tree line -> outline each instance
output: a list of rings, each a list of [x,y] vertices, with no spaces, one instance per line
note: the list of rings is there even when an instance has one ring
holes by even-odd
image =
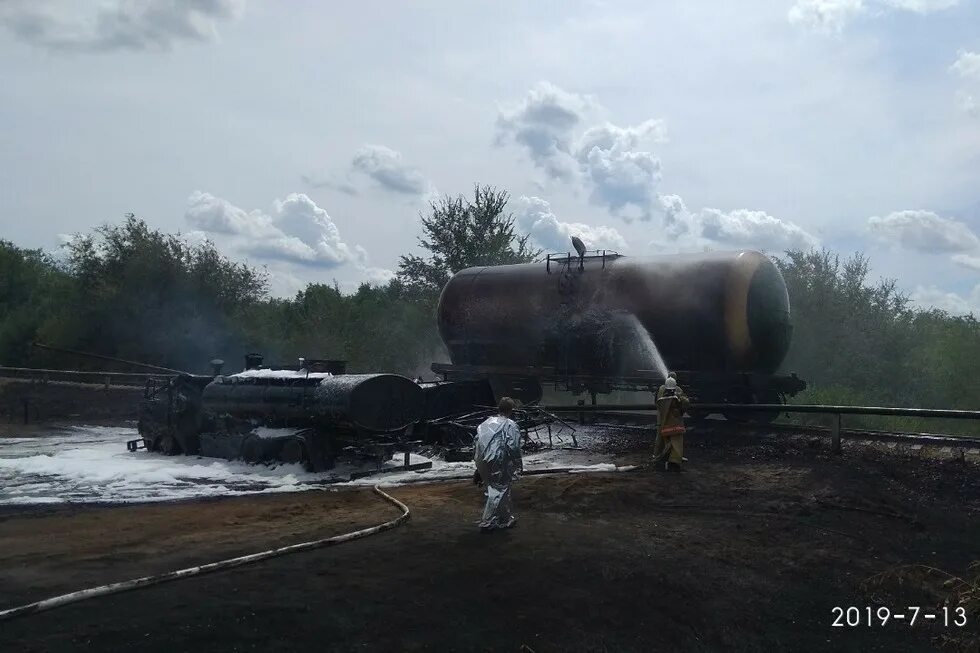
[[[33,341],[203,373],[212,357],[224,358],[233,368],[249,350],[265,353],[268,360],[285,361],[301,356],[345,359],[355,371],[381,370],[411,374],[423,373],[434,359],[445,357],[435,324],[435,308],[441,288],[453,273],[465,267],[531,261],[540,257],[507,209],[508,193],[491,187],[476,186],[472,195],[438,198],[421,217],[420,254],[403,255],[396,278],[383,285],[365,284],[346,294],[335,284],[311,283],[291,298],[270,297],[266,271],[223,256],[212,243],[190,244],[180,236],[159,232],[134,215],[70,239],[59,256],[0,240],[0,363],[10,366],[101,367],[97,362],[63,358],[31,347]],[[787,283],[793,311],[794,334],[791,349],[783,367],[808,381],[810,388],[795,401],[813,403],[902,405],[970,409],[980,408],[980,378],[973,369],[980,357],[980,327],[975,317],[917,308],[897,288],[894,280],[870,280],[868,259],[859,253],[844,258],[827,250],[789,251],[774,257]]]

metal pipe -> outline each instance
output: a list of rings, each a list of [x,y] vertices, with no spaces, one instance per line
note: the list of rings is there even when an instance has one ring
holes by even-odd
[[[884,407],[827,405],[785,404],[748,404],[701,403],[690,405],[690,409],[707,412],[746,412],[803,413],[852,415],[868,415],[937,418],[960,419],[980,419],[980,411],[918,408]],[[550,412],[573,412],[656,411],[656,404],[591,405],[542,406]]]
[[[832,416],[831,420],[832,453],[837,454],[842,454],[841,441],[841,416],[839,413]]]
[[[146,363],[137,362],[109,356],[87,352],[55,347],[41,343],[36,342],[31,345],[37,348],[60,353],[92,358],[155,370],[175,374],[189,374],[188,372]]]

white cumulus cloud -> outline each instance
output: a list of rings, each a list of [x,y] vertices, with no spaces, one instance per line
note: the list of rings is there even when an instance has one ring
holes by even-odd
[[[840,33],[855,17],[866,14],[872,15],[892,11],[905,11],[920,14],[927,14],[948,9],[960,4],[961,0],[798,0],[788,11],[788,22],[816,31],[827,33]]]
[[[272,213],[257,210],[246,211],[221,198],[196,190],[189,198],[184,218],[194,227],[207,234],[227,237],[231,246],[243,254],[263,259],[317,267],[332,268],[351,262],[363,267],[367,257],[364,248],[346,243],[328,214],[306,195],[294,193],[281,200],[274,200]]]
[[[580,184],[588,191],[592,202],[627,220],[635,218],[648,220],[655,205],[657,184],[661,177],[661,161],[646,145],[665,141],[666,129],[664,121],[651,119],[634,126],[618,126],[607,121],[586,125],[591,115],[603,109],[593,97],[568,92],[548,82],[542,82],[531,89],[521,102],[499,109],[496,130],[496,144],[515,143],[526,150],[532,162],[544,171],[549,179]]]
[[[808,248],[816,244],[817,239],[797,225],[781,220],[761,211],[739,210],[728,212],[707,208],[695,213],[689,211],[680,197],[675,195],[658,195],[657,189],[662,176],[661,160],[649,147],[666,141],[666,125],[662,120],[650,119],[633,126],[619,126],[607,121],[585,126],[589,110],[601,108],[593,98],[569,93],[551,84],[544,83],[533,88],[521,103],[499,113],[497,129],[498,142],[513,141],[526,147],[533,161],[555,178],[565,181],[576,180],[590,192],[590,201],[608,209],[610,213],[628,221],[634,218],[647,221],[658,211],[664,215],[665,235],[671,240],[692,239],[702,246],[704,241],[770,249]],[[611,248],[624,246],[622,239],[618,232],[608,227],[591,227],[578,223],[563,223],[556,218],[545,200],[525,197],[522,225],[534,234],[537,241],[547,248],[564,249],[573,229],[583,230],[594,241]]]
[[[669,238],[674,239],[684,236],[698,229],[695,223],[695,217],[688,209],[684,201],[679,195],[659,195],[660,207],[664,216],[663,222],[666,234]]]
[[[351,165],[353,170],[370,178],[380,187],[391,192],[412,195],[421,195],[431,191],[431,185],[424,175],[414,167],[407,164],[400,152],[382,145],[365,145],[355,154]]]
[[[933,286],[919,286],[910,294],[910,298],[914,304],[923,309],[937,308],[954,315],[971,315],[980,316],[980,285],[977,285],[968,296],[965,296]]]
[[[965,51],[960,51],[956,60],[951,66],[950,70],[962,78],[967,80],[980,81],[980,53]]]
[[[671,240],[687,242],[691,246],[719,245],[739,247],[747,247],[769,251],[783,251],[789,249],[808,249],[820,243],[817,238],[796,224],[774,217],[763,211],[756,210],[738,209],[726,212],[715,208],[704,208],[695,212],[690,211],[681,197],[677,195],[660,195],[659,202],[663,214],[664,234]]]
[[[113,0],[99,3],[68,0],[5,0],[0,6],[0,22],[18,38],[34,45],[55,51],[100,52],[119,50],[170,50],[177,42],[201,42],[218,40],[218,23],[236,18],[240,13],[245,0]]]
[[[726,212],[712,208],[704,208],[700,213],[703,237],[716,242],[742,246],[756,247],[766,250],[806,249],[815,246],[818,242],[816,238],[797,225],[772,216],[763,211],[742,209]]]
[[[933,212],[924,210],[904,210],[895,212],[883,217],[876,216],[869,218],[868,225],[871,232],[882,240],[897,243],[906,248],[927,253],[943,253],[966,252],[980,248],[980,238],[965,224],[956,220],[942,217]]]
[[[957,105],[962,112],[973,117],[980,117],[980,103],[977,99],[976,93],[980,93],[980,53],[960,50],[955,61],[950,67],[950,71],[956,75],[962,80],[963,86],[957,91],[956,96]]]
[[[945,10],[960,4],[961,0],[880,0],[881,4],[892,8],[910,11],[917,13],[924,14]]]
[[[562,222],[554,214],[549,202],[538,197],[522,196],[519,201],[521,205],[516,215],[518,224],[540,246],[549,251],[567,251],[571,249],[570,238],[577,235],[589,249],[611,249],[619,251],[624,250],[627,245],[625,240],[615,228],[607,226],[594,226],[582,223]]]
[[[951,257],[951,260],[958,265],[974,270],[980,271],[980,256],[973,256],[965,254],[956,254]]]
[[[524,147],[535,165],[543,169],[550,178],[569,181],[576,175],[576,164],[571,153],[574,133],[596,106],[591,97],[568,92],[548,82],[540,82],[531,89],[523,100],[518,103],[499,109],[496,127],[496,144],[501,145],[512,141]]]
[[[964,91],[957,92],[957,104],[960,110],[966,114],[973,117],[980,117],[980,103],[974,95]]]
[[[813,30],[830,33],[840,33],[846,24],[866,10],[863,0],[800,0],[789,10],[788,17],[790,22]]]
[[[395,272],[389,269],[376,267],[364,267],[362,270],[366,282],[373,285],[384,285],[394,279],[397,275]]]
[[[365,144],[356,151],[346,171],[340,175],[333,175],[325,181],[318,181],[308,175],[303,177],[303,181],[315,187],[327,187],[336,189],[352,195],[358,194],[364,190],[365,181],[377,188],[396,194],[411,196],[433,196],[437,192],[433,184],[414,166],[408,163],[400,152],[384,145]]]
[[[656,185],[661,178],[661,160],[651,152],[640,149],[644,142],[657,143],[665,141],[666,129],[664,121],[651,119],[635,126],[621,127],[608,123],[592,127],[584,132],[577,144],[576,156],[582,171],[591,183],[592,191],[591,198],[594,203],[608,207],[611,212],[626,218],[632,217],[624,211],[631,209],[642,220],[649,220],[656,196]]]

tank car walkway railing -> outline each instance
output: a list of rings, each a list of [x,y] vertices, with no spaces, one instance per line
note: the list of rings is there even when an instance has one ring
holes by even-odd
[[[831,416],[831,424],[832,452],[841,453],[841,422],[844,415],[880,416],[926,418],[980,420],[980,411],[919,408],[857,406],[794,404],[762,404],[692,403],[688,409],[706,414],[715,413],[783,413],[822,414]],[[542,407],[552,412],[572,412],[576,413],[630,411],[656,412],[656,404],[641,404],[549,406]],[[947,438],[943,440],[953,440],[980,444],[980,441],[966,437]]]
[[[152,378],[157,379],[169,378],[177,375],[159,372],[153,373],[109,372],[97,371],[61,370],[33,368],[11,367],[0,366],[0,378],[26,380],[39,383],[60,382],[102,385],[107,388],[111,386],[143,386],[147,380]]]

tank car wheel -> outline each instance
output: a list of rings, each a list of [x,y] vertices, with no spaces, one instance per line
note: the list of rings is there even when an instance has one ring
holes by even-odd
[[[746,404],[754,403],[752,394],[748,389],[740,388],[733,388],[725,398],[726,403]],[[741,411],[730,410],[721,412],[727,421],[736,424],[745,424],[752,421],[752,413]]]
[[[251,463],[257,463],[262,462],[264,458],[263,449],[263,445],[260,437],[253,434],[245,437],[241,446],[241,456],[244,461]]]
[[[284,443],[280,454],[280,460],[285,463],[292,464],[301,464],[307,471],[311,471],[312,467],[308,450],[305,442],[299,438],[291,438]]]
[[[739,424],[755,424],[763,426],[771,424],[779,415],[779,413],[764,411],[755,412],[749,411],[729,411],[724,413],[726,420]],[[731,401],[736,400],[740,403],[785,404],[784,400],[777,392],[763,392],[757,395],[748,394],[739,396],[729,400]]]
[[[165,455],[170,456],[176,455],[180,453],[180,446],[176,439],[173,435],[167,434],[157,439],[157,449]]]
[[[745,424],[750,422],[751,418],[750,414],[743,412],[727,411],[722,413],[727,421],[736,424]]]
[[[786,404],[785,399],[780,393],[773,391],[766,391],[758,394],[755,398],[755,403],[766,404]],[[772,423],[782,413],[770,412],[747,413],[747,417],[754,423],[762,425],[767,425]]]

